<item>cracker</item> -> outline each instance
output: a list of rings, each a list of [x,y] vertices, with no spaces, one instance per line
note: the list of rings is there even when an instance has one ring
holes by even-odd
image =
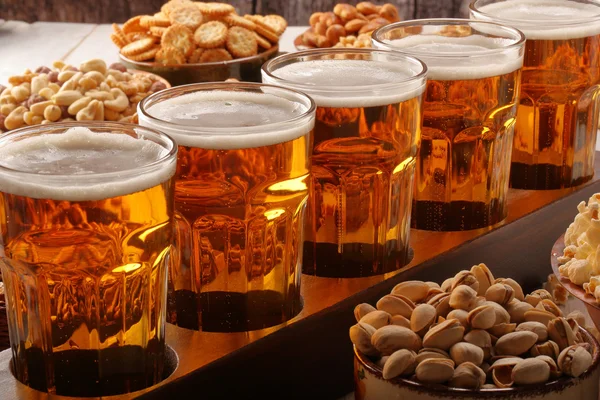
[[[224,23],[217,21],[211,21],[202,25],[195,31],[194,36],[194,40],[196,44],[200,47],[205,48],[214,48],[222,46],[225,42],[227,38],[228,28]]]
[[[155,62],[165,65],[171,65],[184,64],[186,60],[184,55],[179,49],[169,46],[163,46],[157,53],[155,57]]]
[[[200,62],[213,62],[228,61],[234,59],[231,55],[227,50],[220,48],[216,49],[211,49],[205,50],[202,54],[200,58]]]
[[[149,27],[154,26],[164,27],[168,27],[171,25],[171,21],[167,18],[159,17],[154,17],[154,16],[148,18],[148,22],[147,23]]]
[[[162,36],[161,42],[163,46],[170,46],[175,48],[179,50],[183,53],[184,57],[189,57],[195,48],[193,32],[185,26],[178,24],[174,24],[176,25],[172,25],[165,30]]]
[[[266,39],[257,33],[255,32],[253,32],[255,36],[258,46],[265,49],[270,49],[272,46],[272,44]]]
[[[149,34],[145,32],[129,32],[131,33],[126,33],[125,35],[128,41],[128,43],[142,39],[151,37],[152,35]]]
[[[161,11],[161,12],[156,13],[152,16],[155,18],[164,19],[168,19],[168,16]]]
[[[208,15],[213,16],[224,16],[235,12],[235,8],[229,4],[209,2],[210,3],[205,3],[199,2],[201,3],[196,3],[201,12]]]
[[[243,58],[252,56],[258,54],[258,48],[257,41],[252,31],[241,27],[233,26],[229,31],[226,42],[226,46],[229,52],[236,58]]]
[[[234,14],[231,14],[224,17],[224,22],[230,25],[231,26],[237,26],[253,31],[255,30],[256,26],[251,20],[244,18]]]
[[[281,36],[288,26],[287,21],[283,17],[279,15],[272,14],[264,17],[262,21],[268,26],[279,36]]]
[[[154,27],[150,27],[150,34],[156,37],[162,37],[167,28],[166,27],[162,27],[152,26]]]
[[[135,32],[145,31],[144,27],[141,26],[140,23],[142,16],[135,16],[126,21],[123,25],[122,28],[123,33],[127,35],[127,34]]]
[[[144,29],[148,29],[150,26],[150,22],[153,17],[148,15],[142,15],[144,16],[140,16],[140,22],[139,20],[140,26]]]
[[[183,4],[194,4],[188,0],[173,0],[166,2],[161,8],[161,12],[167,17],[168,17],[171,11],[176,8]]]
[[[280,40],[279,39],[278,35],[269,27],[264,22],[257,20],[258,21],[254,21],[256,25],[256,29],[255,31],[267,39],[272,43],[276,43]]]
[[[120,38],[122,42],[123,42],[126,44],[130,43],[129,42],[120,27],[115,23],[114,24],[113,22],[112,27],[114,34]]]
[[[201,25],[204,21],[203,15],[197,7],[193,5],[185,5],[185,4],[175,8],[170,12],[169,17],[171,24],[180,24],[185,26],[193,32]]]
[[[193,64],[200,63],[201,57],[205,49],[200,48],[196,48],[188,58],[187,62]]]
[[[128,44],[121,49],[121,53],[126,56],[129,57],[139,54],[141,54],[149,50],[154,46],[155,42],[155,38],[145,38],[133,42]]]
[[[160,48],[160,47],[156,46],[149,49],[142,53],[134,55],[128,56],[127,57],[132,60],[135,61],[147,61],[153,59],[156,55]]]
[[[124,42],[121,37],[120,37],[114,33],[111,33],[110,37],[112,42],[120,49],[127,45],[127,42]]]

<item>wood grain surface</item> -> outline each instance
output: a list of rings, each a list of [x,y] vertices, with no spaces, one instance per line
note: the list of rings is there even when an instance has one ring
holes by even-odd
[[[28,22],[46,21],[98,23],[124,22],[133,15],[152,14],[159,10],[165,0],[65,0],[61,1],[49,0],[0,0],[0,17],[7,20],[20,20]],[[234,5],[239,14],[254,13],[283,15],[288,21],[289,25],[307,25],[309,17],[313,12],[332,10],[334,5],[341,0],[227,0],[226,2]],[[398,8],[401,19],[407,19],[441,17],[465,17],[469,0],[391,0]],[[348,3],[355,4],[360,0],[349,0]]]

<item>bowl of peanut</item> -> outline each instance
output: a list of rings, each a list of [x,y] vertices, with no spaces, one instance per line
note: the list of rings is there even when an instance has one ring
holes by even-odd
[[[58,61],[54,62],[52,67],[42,66],[33,71],[27,70],[21,75],[11,76],[8,81],[8,86],[0,85],[0,133],[30,125],[75,121],[106,121],[137,122],[137,103],[150,94],[170,87],[169,82],[159,76],[142,71],[129,70],[122,64],[118,63],[107,65],[102,59],[92,59],[82,63],[77,67]]]
[[[398,283],[389,294],[382,297],[375,306],[365,303],[357,305],[354,312],[357,322],[349,331],[354,347],[355,398],[359,400],[391,398],[418,400],[453,398],[533,399],[555,400],[567,398],[589,400],[598,400],[600,368],[600,349],[597,339],[584,327],[585,319],[579,311],[565,316],[549,291],[540,288],[526,295],[517,282],[509,278],[495,278],[485,264],[479,264],[468,270],[463,270],[440,285],[433,282],[409,281]]]

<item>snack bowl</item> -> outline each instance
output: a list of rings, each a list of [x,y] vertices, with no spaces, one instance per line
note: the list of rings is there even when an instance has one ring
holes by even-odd
[[[360,400],[394,399],[427,400],[458,399],[482,399],[507,400],[511,399],[528,400],[555,400],[564,399],[597,400],[599,392],[600,364],[600,344],[586,329],[580,328],[585,341],[592,346],[593,361],[592,366],[583,374],[577,378],[564,377],[539,385],[523,386],[500,389],[483,389],[478,391],[448,387],[443,385],[428,385],[409,379],[399,377],[389,380],[383,378],[381,367],[354,347],[354,365],[355,399]]]
[[[270,49],[251,57],[235,59],[227,61],[213,62],[190,64],[164,65],[154,62],[140,62],[131,60],[119,53],[120,59],[128,68],[151,73],[160,76],[170,82],[172,86],[177,86],[191,83],[223,81],[230,78],[234,78],[241,81],[254,82],[261,82],[261,68],[264,63],[270,59],[278,55],[279,51],[278,45],[273,45]]]

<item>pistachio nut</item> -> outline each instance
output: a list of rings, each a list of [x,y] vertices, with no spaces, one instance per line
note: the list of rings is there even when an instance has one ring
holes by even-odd
[[[442,290],[448,293],[452,291],[453,281],[455,279],[451,278],[448,278],[443,282],[441,286],[440,286]]]
[[[376,308],[371,305],[367,303],[362,303],[357,305],[354,309],[354,314],[357,321],[357,322],[361,320],[365,315],[371,312],[376,311]]]
[[[430,288],[441,288],[439,284],[436,282],[429,281],[425,282]]]
[[[480,366],[480,367],[485,374],[487,375],[490,367],[490,366],[491,365],[484,361]]]
[[[395,325],[404,327],[410,329],[410,320],[409,320],[401,315],[395,315],[391,317],[391,325]]]
[[[557,317],[548,311],[542,310],[534,308],[525,312],[524,316],[526,321],[536,321],[541,323],[547,326],[550,321]]]
[[[437,287],[438,288],[431,287],[430,288],[427,293],[426,297],[424,301],[426,304],[430,300],[437,295],[442,294],[440,293],[445,293],[441,288]]]
[[[484,371],[476,365],[470,362],[466,362],[461,364],[455,369],[452,377],[449,382],[449,386],[466,389],[478,390],[485,384],[486,376]]]
[[[477,265],[475,265],[471,268],[471,272],[475,275],[479,283],[478,295],[483,296],[486,292],[489,287],[494,283],[495,279],[493,275],[489,269],[485,264],[481,263]]]
[[[503,355],[518,356],[525,353],[530,350],[533,345],[537,342],[538,337],[535,333],[527,331],[522,331],[520,332],[512,332],[500,337],[496,343],[494,348],[497,355]]]
[[[521,301],[514,299],[505,307],[510,316],[512,322],[518,324],[525,322],[525,313],[530,310],[535,309],[532,305],[523,301]]]
[[[466,362],[470,362],[478,366],[481,365],[484,359],[484,354],[483,350],[479,347],[473,344],[466,342],[459,342],[454,345],[450,348],[449,353],[456,366]]]
[[[536,307],[542,299],[540,297],[531,295],[532,294],[526,294],[525,297],[524,301],[530,304],[534,307]]]
[[[503,358],[496,361],[490,366],[489,371],[491,371],[493,383],[499,388],[508,388],[513,386],[514,382],[512,378],[512,374],[513,368],[524,359],[517,357],[509,357],[507,358]]]
[[[566,348],[560,353],[557,363],[560,370],[565,374],[572,377],[578,377],[586,371],[593,363],[592,355],[586,350],[584,346],[578,345],[574,345]]]
[[[554,319],[549,322],[547,327],[549,336],[551,340],[558,344],[559,348],[562,350],[577,343],[577,339],[576,336],[568,322],[565,318],[560,317]]]
[[[352,342],[360,352],[368,356],[378,356],[379,352],[372,344],[372,336],[376,330],[371,325],[359,322],[351,327],[350,326],[349,335]]]
[[[530,296],[537,297],[541,300],[546,299],[554,301],[552,294],[547,290],[545,289],[538,289],[531,292]]]
[[[567,320],[571,320],[575,321],[578,325],[579,326],[585,326],[586,324],[586,318],[584,314],[580,311],[578,310],[574,310],[576,311],[573,311],[567,315]]]
[[[416,357],[416,363],[418,364],[423,361],[427,359],[436,358],[446,359],[450,359],[450,357],[448,353],[442,350],[434,348],[422,348],[418,353]]]
[[[539,322],[534,321],[525,322],[521,323],[517,326],[515,331],[530,331],[536,333],[538,337],[537,343],[544,342],[548,339],[548,327],[543,324]]]
[[[550,366],[543,360],[536,358],[527,358],[515,365],[512,371],[511,378],[514,383],[520,385],[540,384],[548,381],[550,376]]]
[[[423,346],[428,348],[430,347],[447,350],[455,344],[462,341],[465,329],[457,319],[449,319],[431,328],[423,337]]]
[[[421,362],[416,368],[416,376],[418,380],[424,383],[439,384],[446,382],[453,377],[454,369],[454,362],[450,359],[432,358],[434,359],[427,359]]]
[[[374,332],[371,338],[371,342],[376,349],[383,355],[390,355],[396,351],[402,349],[406,349],[414,351],[418,351],[422,347],[421,338],[409,329],[399,326],[393,325],[389,325],[378,329]]]
[[[510,323],[510,315],[503,306],[502,306],[497,303],[489,301],[487,301],[483,304],[488,305],[489,305],[493,307],[496,313],[496,324],[506,323]]]
[[[405,297],[409,299],[413,302],[422,302],[426,297],[428,292],[431,287],[426,282],[418,281],[406,281],[400,283],[395,286],[391,292],[391,294],[396,295],[400,295]]]
[[[391,316],[396,315],[401,315],[408,319],[410,319],[412,312],[415,308],[415,304],[411,300],[404,296],[393,294],[383,296],[377,303],[376,306],[378,310],[384,311],[390,314]]]
[[[466,328],[468,327],[467,316],[468,318],[469,312],[460,309],[456,309],[449,312],[446,318],[449,319],[456,319]]]
[[[557,343],[550,340],[543,343],[539,343],[533,346],[530,351],[531,356],[535,357],[540,356],[548,356],[556,360],[557,360],[560,353],[560,349]]]
[[[384,379],[391,379],[401,375],[408,375],[413,373],[415,368],[415,362],[416,354],[412,351],[404,349],[400,349],[389,356],[386,361],[383,368],[383,375]]]
[[[471,272],[466,270],[462,270],[455,275],[452,285],[451,290],[454,291],[458,286],[464,285],[470,287],[478,294],[479,287],[479,283],[475,275]]]
[[[425,334],[430,327],[436,320],[437,315],[436,310],[432,305],[426,304],[419,304],[414,310],[411,316],[410,323],[410,328],[416,333],[421,336]]]
[[[499,338],[505,335],[513,332],[516,330],[517,324],[513,323],[500,323],[502,324],[497,324],[487,330],[493,336],[497,338]]]
[[[472,329],[488,329],[492,327],[496,324],[496,314],[495,309],[491,306],[487,305],[483,305],[476,308],[470,311],[467,318],[467,322]]]
[[[485,384],[479,389],[484,390],[497,390],[499,387],[494,384]]]
[[[550,369],[550,378],[555,379],[561,376],[562,372],[558,367],[554,359],[548,356],[542,355],[536,357],[536,358],[541,360],[548,364],[548,365]]]
[[[429,300],[427,304],[429,304],[435,307],[437,315],[442,317],[446,317],[451,310],[449,303],[450,299],[450,294],[445,292],[435,296]]]
[[[372,326],[376,329],[378,329],[384,326],[391,324],[391,315],[384,311],[380,310],[376,310],[369,313],[362,317],[359,322],[368,324]]]
[[[483,330],[471,330],[465,335],[463,339],[465,342],[470,343],[482,349],[484,355],[484,359],[488,359],[491,354],[492,344],[492,340],[490,335],[487,331]]]
[[[537,309],[544,310],[550,312],[556,316],[557,317],[562,317],[563,315],[562,311],[560,309],[552,300],[545,299],[540,301],[536,307]]]
[[[469,286],[461,285],[452,290],[449,302],[450,306],[454,309],[461,309],[465,310],[470,311],[477,297],[477,292]]]
[[[522,289],[520,285],[514,280],[510,278],[499,278],[494,281],[494,283],[503,283],[507,284],[513,288],[515,294],[515,298],[519,300],[519,301],[523,301],[524,299],[524,294]]]
[[[497,283],[490,286],[485,293],[486,300],[494,302],[504,306],[514,299],[514,292],[513,288],[509,285],[502,283]]]
[[[389,357],[390,356],[383,356],[376,360],[375,363],[378,366],[382,369],[384,368],[385,363]]]

